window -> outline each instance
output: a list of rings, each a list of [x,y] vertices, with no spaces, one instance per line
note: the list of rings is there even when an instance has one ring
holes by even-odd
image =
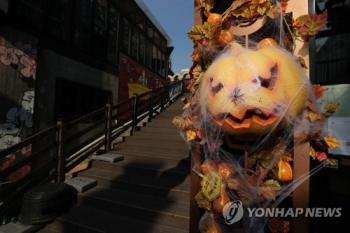
[[[152,62],[151,66],[152,70],[156,71],[157,69],[157,49],[155,45],[153,45],[152,48]]]
[[[151,42],[149,41],[147,41],[146,50],[146,57],[145,62],[147,67],[148,66],[150,69],[152,66],[152,48],[153,46]]]
[[[144,64],[145,64],[145,60],[146,46],[146,40],[144,36],[142,35],[140,35],[140,39],[139,54],[139,61]]]
[[[153,38],[153,33],[154,31],[152,23],[149,21],[148,20],[146,24],[147,26],[147,32],[148,38],[149,36],[152,40]]]
[[[122,5],[122,9],[126,16],[127,16],[131,19],[134,19],[134,13],[135,7],[132,1],[128,0],[124,0]]]
[[[142,13],[139,9],[136,14],[136,20],[135,20],[137,25],[141,28],[139,29],[145,30],[145,16],[143,15],[143,11]]]
[[[89,50],[90,29],[91,25],[91,0],[79,0],[81,1],[77,1],[76,8],[75,28],[74,29],[74,46],[88,52]]]
[[[44,29],[45,22],[45,18],[46,0],[19,0],[18,3],[18,11],[19,17],[21,20],[23,22],[40,29]]]
[[[106,14],[107,2],[104,0],[93,1],[92,16],[92,23],[91,45],[90,48],[91,54],[100,59],[104,59],[104,49],[106,34]]]
[[[107,51],[106,53],[107,61],[114,65],[117,65],[118,59],[118,30],[119,14],[117,9],[111,5],[110,5],[108,17],[108,32]]]
[[[72,7],[72,3],[71,1],[63,0],[52,0],[50,8],[51,8],[51,14],[49,18],[49,34],[56,38],[64,41],[69,42],[70,38],[71,20]]]
[[[166,61],[166,57],[162,52],[161,61],[161,69],[160,76],[161,74],[164,78],[166,73],[166,71],[165,73],[166,69],[166,65],[165,67]]]
[[[161,51],[159,50],[157,50],[157,73],[160,74],[161,74],[161,57],[162,59]]]
[[[139,36],[140,34],[137,28],[135,27],[133,27],[132,30],[132,34],[130,48],[131,46],[131,52],[130,52],[132,57],[136,59],[138,59],[138,54],[139,40]]]
[[[160,37],[158,32],[156,30],[154,33],[154,43],[159,46],[160,46],[161,42],[160,44]]]
[[[162,52],[165,52],[166,54],[167,50],[167,42],[165,38],[163,37],[162,36],[161,44],[161,48]]]
[[[131,25],[124,17],[123,21],[122,32],[122,46],[121,48],[124,52],[129,53],[129,49],[131,29]]]

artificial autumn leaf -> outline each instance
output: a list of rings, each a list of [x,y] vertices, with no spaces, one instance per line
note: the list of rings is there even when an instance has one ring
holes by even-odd
[[[273,19],[276,18],[280,16],[280,12],[281,12],[279,7],[275,5],[272,5],[268,11],[266,12],[266,16],[267,16]]]
[[[270,1],[267,1],[254,0],[250,1],[247,1],[247,3],[238,8],[234,11],[233,10],[232,15],[238,18],[238,17],[242,17],[247,19],[251,19],[257,16],[262,16],[267,12],[271,5]]]
[[[321,114],[313,112],[309,112],[308,115],[309,118],[311,122],[314,122],[323,118]]]
[[[309,151],[310,156],[314,159],[316,158],[316,153],[315,149],[311,146],[310,147],[310,153]]]
[[[218,32],[216,32],[216,28],[211,23],[205,22],[204,23],[201,28],[201,30],[203,34],[209,41],[209,47],[210,45],[210,41],[214,39],[218,36]]]
[[[237,188],[240,184],[238,180],[236,179],[230,178],[232,179],[228,179],[227,182],[227,187],[230,189],[236,190]]]
[[[193,53],[191,55],[192,61],[195,62],[200,60],[201,56],[201,55],[197,49],[194,49]]]
[[[324,93],[329,89],[321,86],[322,85],[317,84],[313,84],[313,86],[312,86],[316,99],[318,99],[324,96]]]
[[[327,18],[328,14],[326,9],[322,14],[316,15],[318,14],[310,14],[305,16],[301,16],[296,19],[297,22],[300,21],[301,26],[298,30],[298,32],[302,39],[307,42],[308,41],[310,37],[315,36],[325,25],[327,21]]]
[[[337,164],[336,160],[332,158],[327,158],[326,161],[327,164],[331,166],[336,166]]]
[[[190,130],[186,131],[186,137],[187,141],[191,141],[195,139],[196,137],[196,132],[192,131],[193,130]]]
[[[187,109],[191,104],[192,103],[186,103],[183,107],[183,109]]]
[[[330,116],[334,114],[331,112],[325,112],[321,114],[326,118],[330,117]]]
[[[268,223],[269,221],[269,227],[272,233],[286,233],[290,232],[291,222],[289,221],[285,221],[281,219],[274,217],[270,217]]]
[[[278,181],[273,179],[269,179],[265,181],[264,184],[266,187],[269,187],[275,190],[280,190],[281,188],[281,187]]]
[[[198,125],[197,118],[193,117],[193,119],[192,120],[190,116],[183,117],[179,116],[175,116],[173,120],[173,124],[179,129],[183,131],[191,130],[194,131],[198,130],[199,126]]]
[[[299,55],[298,60],[300,64],[303,68],[308,69],[308,68],[304,59],[302,59],[304,58],[300,56]]]
[[[338,108],[340,104],[336,102],[332,102],[327,104],[324,106],[324,108],[325,110],[330,113],[334,113]]]
[[[214,0],[195,0],[196,6],[199,7],[204,8],[206,14],[207,13],[211,11],[211,10],[214,6]]]
[[[257,161],[257,157],[255,156],[251,156],[249,157],[248,158],[247,163],[247,167],[250,168],[252,168]]]
[[[209,202],[207,200],[202,193],[203,192],[198,192],[195,196],[194,198],[199,208],[203,208],[207,210],[211,210],[212,208],[212,204]]]
[[[316,159],[321,162],[322,161],[327,159],[327,156],[325,152],[318,152],[320,151],[316,152]]]
[[[195,42],[204,38],[204,36],[202,30],[202,26],[200,25],[195,25],[197,26],[193,26],[191,30],[187,33],[188,37],[194,42]]]
[[[267,199],[271,199],[275,200],[275,196],[276,192],[274,189],[275,188],[269,187],[259,187],[258,190],[258,195],[260,195]]]
[[[240,7],[248,1],[246,0],[235,0],[237,1],[233,1],[230,7],[225,11],[225,15],[223,17],[222,21],[224,21],[231,17],[232,16],[234,11],[238,8]]]
[[[325,138],[324,136],[324,141],[326,142],[330,149],[333,149],[342,145],[335,137],[331,136],[326,136]]]

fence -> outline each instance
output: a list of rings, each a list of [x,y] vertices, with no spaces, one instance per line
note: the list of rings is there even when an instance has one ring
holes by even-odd
[[[95,152],[102,149],[107,152],[111,150],[112,142],[129,129],[131,135],[137,129],[137,125],[146,118],[149,123],[155,115],[163,111],[165,107],[184,92],[184,85],[182,81],[173,84],[171,88],[168,86],[164,86],[139,95],[136,94],[132,97],[116,105],[108,104],[104,107],[73,121],[68,122],[64,119],[58,119],[55,125],[16,144],[0,152],[0,161],[3,161],[0,166],[0,217],[19,211],[22,201],[23,194],[32,188],[41,184],[53,181],[61,182],[65,180],[65,174],[82,162]],[[10,161],[13,156],[23,156],[23,159],[16,163]],[[174,87],[178,89],[181,87],[181,91],[176,94],[172,91]]]

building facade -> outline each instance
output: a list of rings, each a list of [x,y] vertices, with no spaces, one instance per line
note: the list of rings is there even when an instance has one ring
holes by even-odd
[[[115,104],[128,98],[128,82],[138,83],[149,88],[156,88],[165,84],[168,73],[169,56],[173,48],[169,47],[170,39],[141,1],[120,0],[5,0],[0,2],[0,98],[1,102],[0,115],[0,149],[4,149],[17,142],[54,124],[57,118],[75,119],[102,107],[108,102]]]

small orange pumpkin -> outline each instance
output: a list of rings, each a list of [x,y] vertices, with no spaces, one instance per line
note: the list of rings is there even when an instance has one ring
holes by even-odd
[[[293,171],[291,166],[289,162],[282,159],[279,159],[279,162],[278,160],[276,168],[275,170],[273,169],[275,176],[276,179],[283,182],[290,182],[293,178]]]
[[[221,127],[227,133],[233,135],[258,135],[266,134],[277,128],[280,129],[286,126],[287,122],[292,120],[303,112],[308,95],[308,83],[303,70],[290,53],[277,47],[269,46],[261,48],[255,51],[244,48],[235,42],[231,42],[229,46],[231,50],[228,55],[225,54],[215,60],[206,71],[200,85],[199,95],[201,106],[205,106],[204,114],[211,117],[213,121]]]

